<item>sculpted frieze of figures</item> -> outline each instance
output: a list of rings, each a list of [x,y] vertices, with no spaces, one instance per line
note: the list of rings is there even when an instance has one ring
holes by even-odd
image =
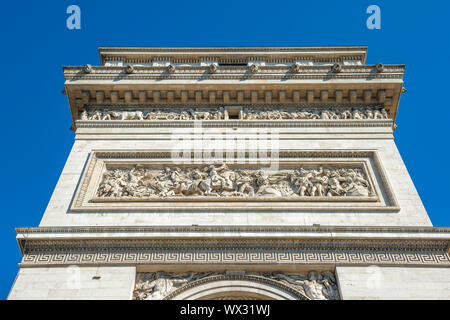
[[[269,107],[243,107],[241,115],[241,120],[343,120],[381,120],[390,118],[387,111],[383,108],[379,107],[339,107],[317,108],[295,108],[291,107],[287,108]],[[80,120],[86,121],[87,120],[148,120],[146,121],[177,120],[224,120],[227,118],[226,113],[226,109],[222,107],[216,108],[180,108],[158,108],[137,110],[133,109],[114,110],[112,109],[96,109],[84,110],[80,116]]]
[[[374,195],[373,189],[363,169],[358,167],[327,167],[303,168],[303,167],[283,169],[276,171],[266,171],[261,169],[247,168],[230,168],[224,163],[216,163],[210,165],[183,167],[173,167],[155,168],[138,165],[131,167],[110,167],[105,170],[96,193],[97,197],[106,198],[115,198],[130,197],[134,198],[203,196],[214,197],[239,197],[243,198],[266,197],[282,197],[286,198],[295,197],[369,197]]]
[[[297,292],[311,300],[336,300],[340,299],[335,277],[333,273],[329,271],[319,272],[312,270],[307,275],[299,274],[290,274],[277,272],[269,273],[261,273],[257,272],[245,273],[246,276],[253,276],[252,280],[263,279],[269,279],[296,290]],[[162,300],[179,289],[197,280],[211,278],[217,276],[223,276],[225,273],[211,272],[206,272],[200,273],[196,272],[178,273],[156,272],[152,273],[138,273],[133,293],[133,300]]]
[[[224,113],[223,108],[213,109],[174,108],[169,110],[154,108],[156,109],[144,110],[120,110],[98,109],[86,111],[85,109],[81,114],[80,119],[83,120],[224,120]]]
[[[244,108],[243,116],[245,120],[316,120],[320,119],[325,120],[350,120],[348,119],[361,120],[388,119],[388,113],[384,108],[376,107],[351,107],[345,108],[340,107],[320,108],[301,108],[293,110],[289,109],[266,107],[268,108]]]

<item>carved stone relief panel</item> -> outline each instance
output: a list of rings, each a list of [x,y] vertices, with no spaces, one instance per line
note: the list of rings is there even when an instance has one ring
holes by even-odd
[[[175,108],[162,108],[140,109],[122,109],[102,108],[104,109],[91,108],[82,112],[80,116],[80,120],[147,120],[151,121],[172,120],[224,120],[224,108],[181,108],[177,107]]]
[[[261,169],[247,168],[231,168],[223,162],[213,164],[181,167],[177,166],[166,166],[161,169],[138,164],[131,167],[106,167],[95,195],[100,198],[150,198],[195,197],[199,196],[212,197],[240,197],[244,198],[273,197],[293,198],[304,197],[374,197],[375,193],[367,177],[364,167],[344,167],[322,166],[310,168],[297,167],[267,172]]]
[[[242,283],[251,283],[247,288],[253,288],[263,287],[269,284],[274,294],[270,298],[276,297],[278,292],[279,297],[283,297],[283,293],[292,299],[311,300],[339,300],[340,298],[337,284],[334,273],[330,271],[319,272],[312,270],[305,274],[296,274],[276,272],[246,272],[239,274],[211,272],[197,272],[175,273],[160,272],[144,273],[137,273],[135,287],[133,293],[133,300],[159,300],[188,299],[192,298],[199,299],[223,299],[224,296],[217,289],[208,295],[205,284],[211,283],[214,288],[214,284],[226,280],[229,284],[227,299],[235,297],[250,299],[266,299],[270,297],[256,296],[249,290],[246,292]],[[196,288],[202,287],[202,293],[195,294]],[[238,287],[241,283],[241,288],[238,292],[234,287]],[[185,293],[191,291],[188,295]]]
[[[336,107],[314,108],[282,108],[264,107],[260,108],[252,107],[247,107],[243,109],[243,118],[246,120],[315,120],[319,119],[326,120],[380,120],[389,118],[388,112],[382,107]]]
[[[251,164],[249,159],[236,154],[234,159],[218,159],[212,154],[210,159],[197,160],[186,163],[173,163],[170,152],[125,151],[96,151],[91,154],[74,199],[71,211],[127,211],[138,210],[149,211],[182,210],[211,211],[212,206],[217,210],[231,211],[242,210],[303,210],[322,211],[326,210],[377,211],[398,211],[397,203],[375,151],[349,151],[279,152],[276,169],[263,162]]]
[[[388,112],[383,106],[359,106],[337,107],[296,107],[288,106],[276,107],[262,106],[260,107],[238,107],[242,110],[237,114],[237,119],[246,120],[385,120],[390,118]],[[229,112],[229,107],[167,107],[151,108],[145,107],[139,108],[121,107],[88,107],[81,112],[79,120],[86,121],[134,120],[143,121],[172,121],[201,120],[205,121],[214,120],[226,120],[231,119]]]

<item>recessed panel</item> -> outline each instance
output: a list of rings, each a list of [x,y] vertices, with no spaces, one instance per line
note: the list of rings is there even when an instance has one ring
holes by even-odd
[[[395,199],[375,151],[315,151],[279,152],[276,157],[250,158],[250,153],[234,154],[234,157],[218,158],[212,153],[208,157],[185,159],[180,162],[173,160],[171,153],[164,151],[94,151],[91,155],[72,207],[72,211],[225,211],[248,210],[264,211],[268,210],[309,211],[376,211],[383,210],[394,211],[398,210]]]

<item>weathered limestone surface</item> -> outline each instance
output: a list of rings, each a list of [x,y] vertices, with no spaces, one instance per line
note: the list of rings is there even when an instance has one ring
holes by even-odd
[[[369,267],[337,267],[336,271],[341,293],[343,299],[347,300],[358,299],[376,300],[419,299],[447,300],[450,299],[450,268],[429,268],[411,267],[407,268],[401,267],[381,267],[371,266]]]
[[[349,212],[345,213],[329,212],[288,212],[284,213],[276,212],[213,212],[191,213],[176,212],[150,213],[117,213],[112,214],[96,213],[87,213],[77,214],[69,212],[69,208],[90,152],[94,150],[170,150],[174,143],[170,140],[154,140],[150,141],[142,140],[76,140],[66,164],[41,222],[40,226],[64,226],[77,225],[81,226],[96,225],[110,226],[147,225],[191,225],[193,221],[201,225],[261,225],[265,224],[288,225],[308,225],[319,224],[323,225],[398,226],[431,226],[430,221],[415,188],[392,139],[374,139],[370,140],[352,139],[332,139],[334,138],[308,140],[306,135],[302,135],[305,139],[293,141],[287,140],[279,140],[280,149],[295,150],[377,150],[401,210],[393,213]]]
[[[20,269],[12,289],[8,297],[11,300],[45,300],[49,299],[78,300],[127,300],[131,299],[136,275],[135,271],[135,267],[112,267],[108,266],[90,267],[69,266],[67,267],[22,268]]]

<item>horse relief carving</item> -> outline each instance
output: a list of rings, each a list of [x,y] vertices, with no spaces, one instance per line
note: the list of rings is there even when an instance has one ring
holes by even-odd
[[[302,197],[369,197],[375,195],[363,169],[358,167],[348,168],[323,167],[286,169],[275,171],[267,171],[252,168],[244,169],[230,168],[223,162],[210,165],[185,167],[175,167],[155,168],[138,165],[131,167],[106,168],[96,193],[97,197],[106,198],[118,198],[129,197],[134,198],[157,197],[194,197],[198,196],[213,197],[234,197],[247,198],[268,197],[279,198]]]

